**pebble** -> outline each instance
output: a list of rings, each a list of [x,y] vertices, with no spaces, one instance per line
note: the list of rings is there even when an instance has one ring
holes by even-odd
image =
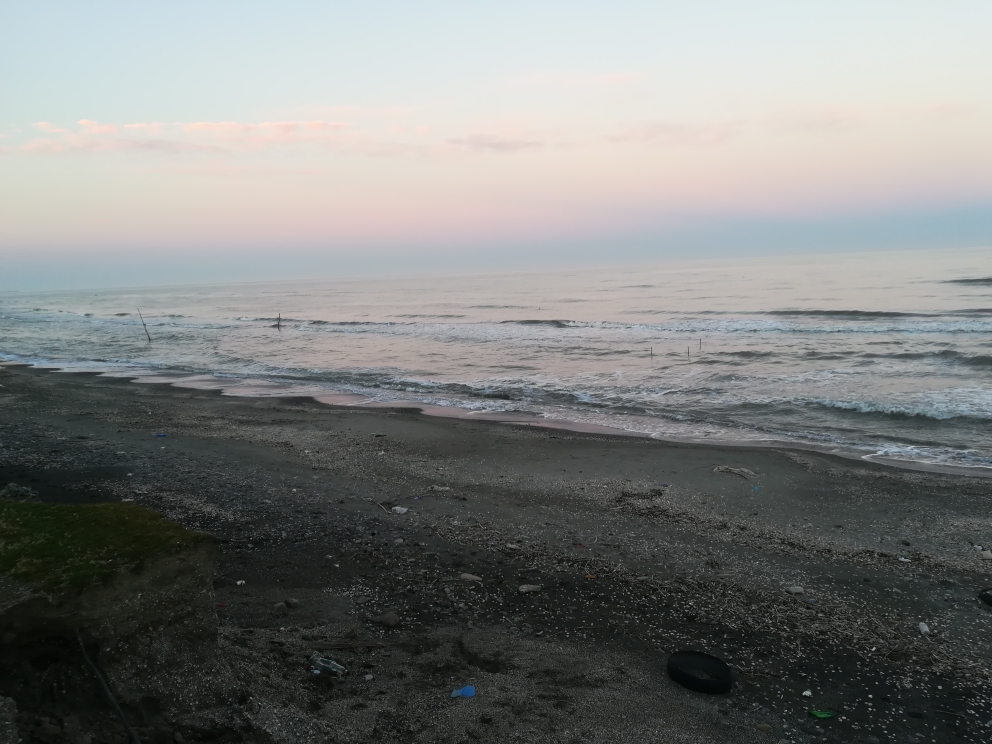
[[[288,605],[284,602],[279,602],[274,604],[273,609],[276,613],[283,614],[288,613]]]
[[[507,543],[505,547],[510,550],[519,550],[520,546],[515,544],[509,543]]]
[[[400,506],[395,506],[390,510],[394,513],[400,515],[406,514],[408,512],[408,508]]]
[[[366,603],[369,601],[369,597],[365,596],[360,596],[355,599],[355,603],[361,605]]]
[[[770,733],[772,730],[772,726],[767,723],[760,723],[756,724],[755,728],[759,731],[766,733]]]
[[[992,560],[992,550],[984,550],[979,553],[980,558],[983,560]]]
[[[375,678],[373,674],[367,674],[363,677],[365,681],[371,681]]]
[[[519,586],[518,591],[523,594],[540,592],[543,588],[542,585],[524,584]]]
[[[288,598],[284,600],[286,607],[292,609],[296,609],[300,607],[300,600],[293,598]]]
[[[803,587],[799,586],[791,586],[786,589],[787,592],[793,595],[801,595],[805,593]]]
[[[922,635],[930,635],[930,629],[926,623],[921,622],[919,625],[919,630]]]
[[[865,741],[869,744],[880,744],[880,740],[878,737],[874,736],[867,736]]]
[[[988,605],[992,606],[992,588],[984,590],[978,594],[978,598],[983,602]]]
[[[478,576],[468,573],[463,573],[458,577],[464,581],[477,581],[481,582],[482,578]]]
[[[390,628],[394,628],[400,624],[401,620],[397,613],[389,611],[385,613],[378,618],[378,622],[384,626]]]

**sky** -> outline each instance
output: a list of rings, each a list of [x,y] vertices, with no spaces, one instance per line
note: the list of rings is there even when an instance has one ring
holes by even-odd
[[[0,290],[323,276],[386,272],[482,270],[710,256],[992,245],[992,2],[898,0],[622,2],[301,2],[4,2],[0,3]]]

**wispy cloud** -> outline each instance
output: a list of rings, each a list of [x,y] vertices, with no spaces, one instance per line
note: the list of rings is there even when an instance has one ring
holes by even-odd
[[[650,121],[628,126],[604,137],[607,141],[615,143],[638,143],[653,142],[669,145],[692,145],[696,146],[720,144],[735,137],[742,131],[744,121],[708,122]]]
[[[545,143],[539,140],[531,139],[512,138],[494,135],[471,135],[466,137],[454,138],[449,138],[446,143],[471,150],[504,153],[508,153],[544,147]]]
[[[34,125],[39,131],[50,134],[54,134],[67,132],[68,130],[54,125],[45,121],[39,121]]]
[[[546,72],[534,72],[510,77],[505,80],[506,84],[512,87],[523,88],[608,88],[634,85],[643,77],[636,73],[616,73],[582,74]]]

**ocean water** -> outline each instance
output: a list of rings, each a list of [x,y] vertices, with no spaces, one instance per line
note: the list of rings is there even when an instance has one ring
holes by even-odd
[[[30,294],[0,293],[0,359],[79,370],[151,376],[240,395],[311,394],[325,400],[362,405],[404,401],[454,408],[461,415],[551,419],[585,426],[607,426],[667,439],[741,443],[790,444],[861,457],[947,467],[992,468],[992,249],[681,262],[640,266],[463,276],[351,279]],[[140,308],[153,342],[148,343],[137,313]]]

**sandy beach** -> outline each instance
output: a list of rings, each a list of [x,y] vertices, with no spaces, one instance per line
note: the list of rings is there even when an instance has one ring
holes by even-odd
[[[150,706],[127,709],[148,737],[164,734],[174,741],[518,742],[984,742],[992,735],[992,608],[977,596],[992,584],[992,561],[981,556],[992,544],[992,479],[907,470],[801,451],[693,445],[504,423],[426,416],[416,409],[357,410],[300,398],[238,398],[166,385],[8,365],[0,367],[0,487],[12,481],[33,488],[42,501],[77,503],[130,500],[221,539],[221,575],[214,585],[220,627],[217,686],[239,692],[183,710]],[[78,717],[98,741],[121,741],[109,710],[42,691],[25,669],[4,669],[0,692],[17,700],[22,737],[48,719]],[[725,659],[736,674],[733,690],[724,696],[690,692],[667,678],[665,660],[676,649],[698,649]],[[320,649],[350,671],[331,688],[315,686],[304,659]],[[474,699],[451,699],[451,690],[473,684]]]

